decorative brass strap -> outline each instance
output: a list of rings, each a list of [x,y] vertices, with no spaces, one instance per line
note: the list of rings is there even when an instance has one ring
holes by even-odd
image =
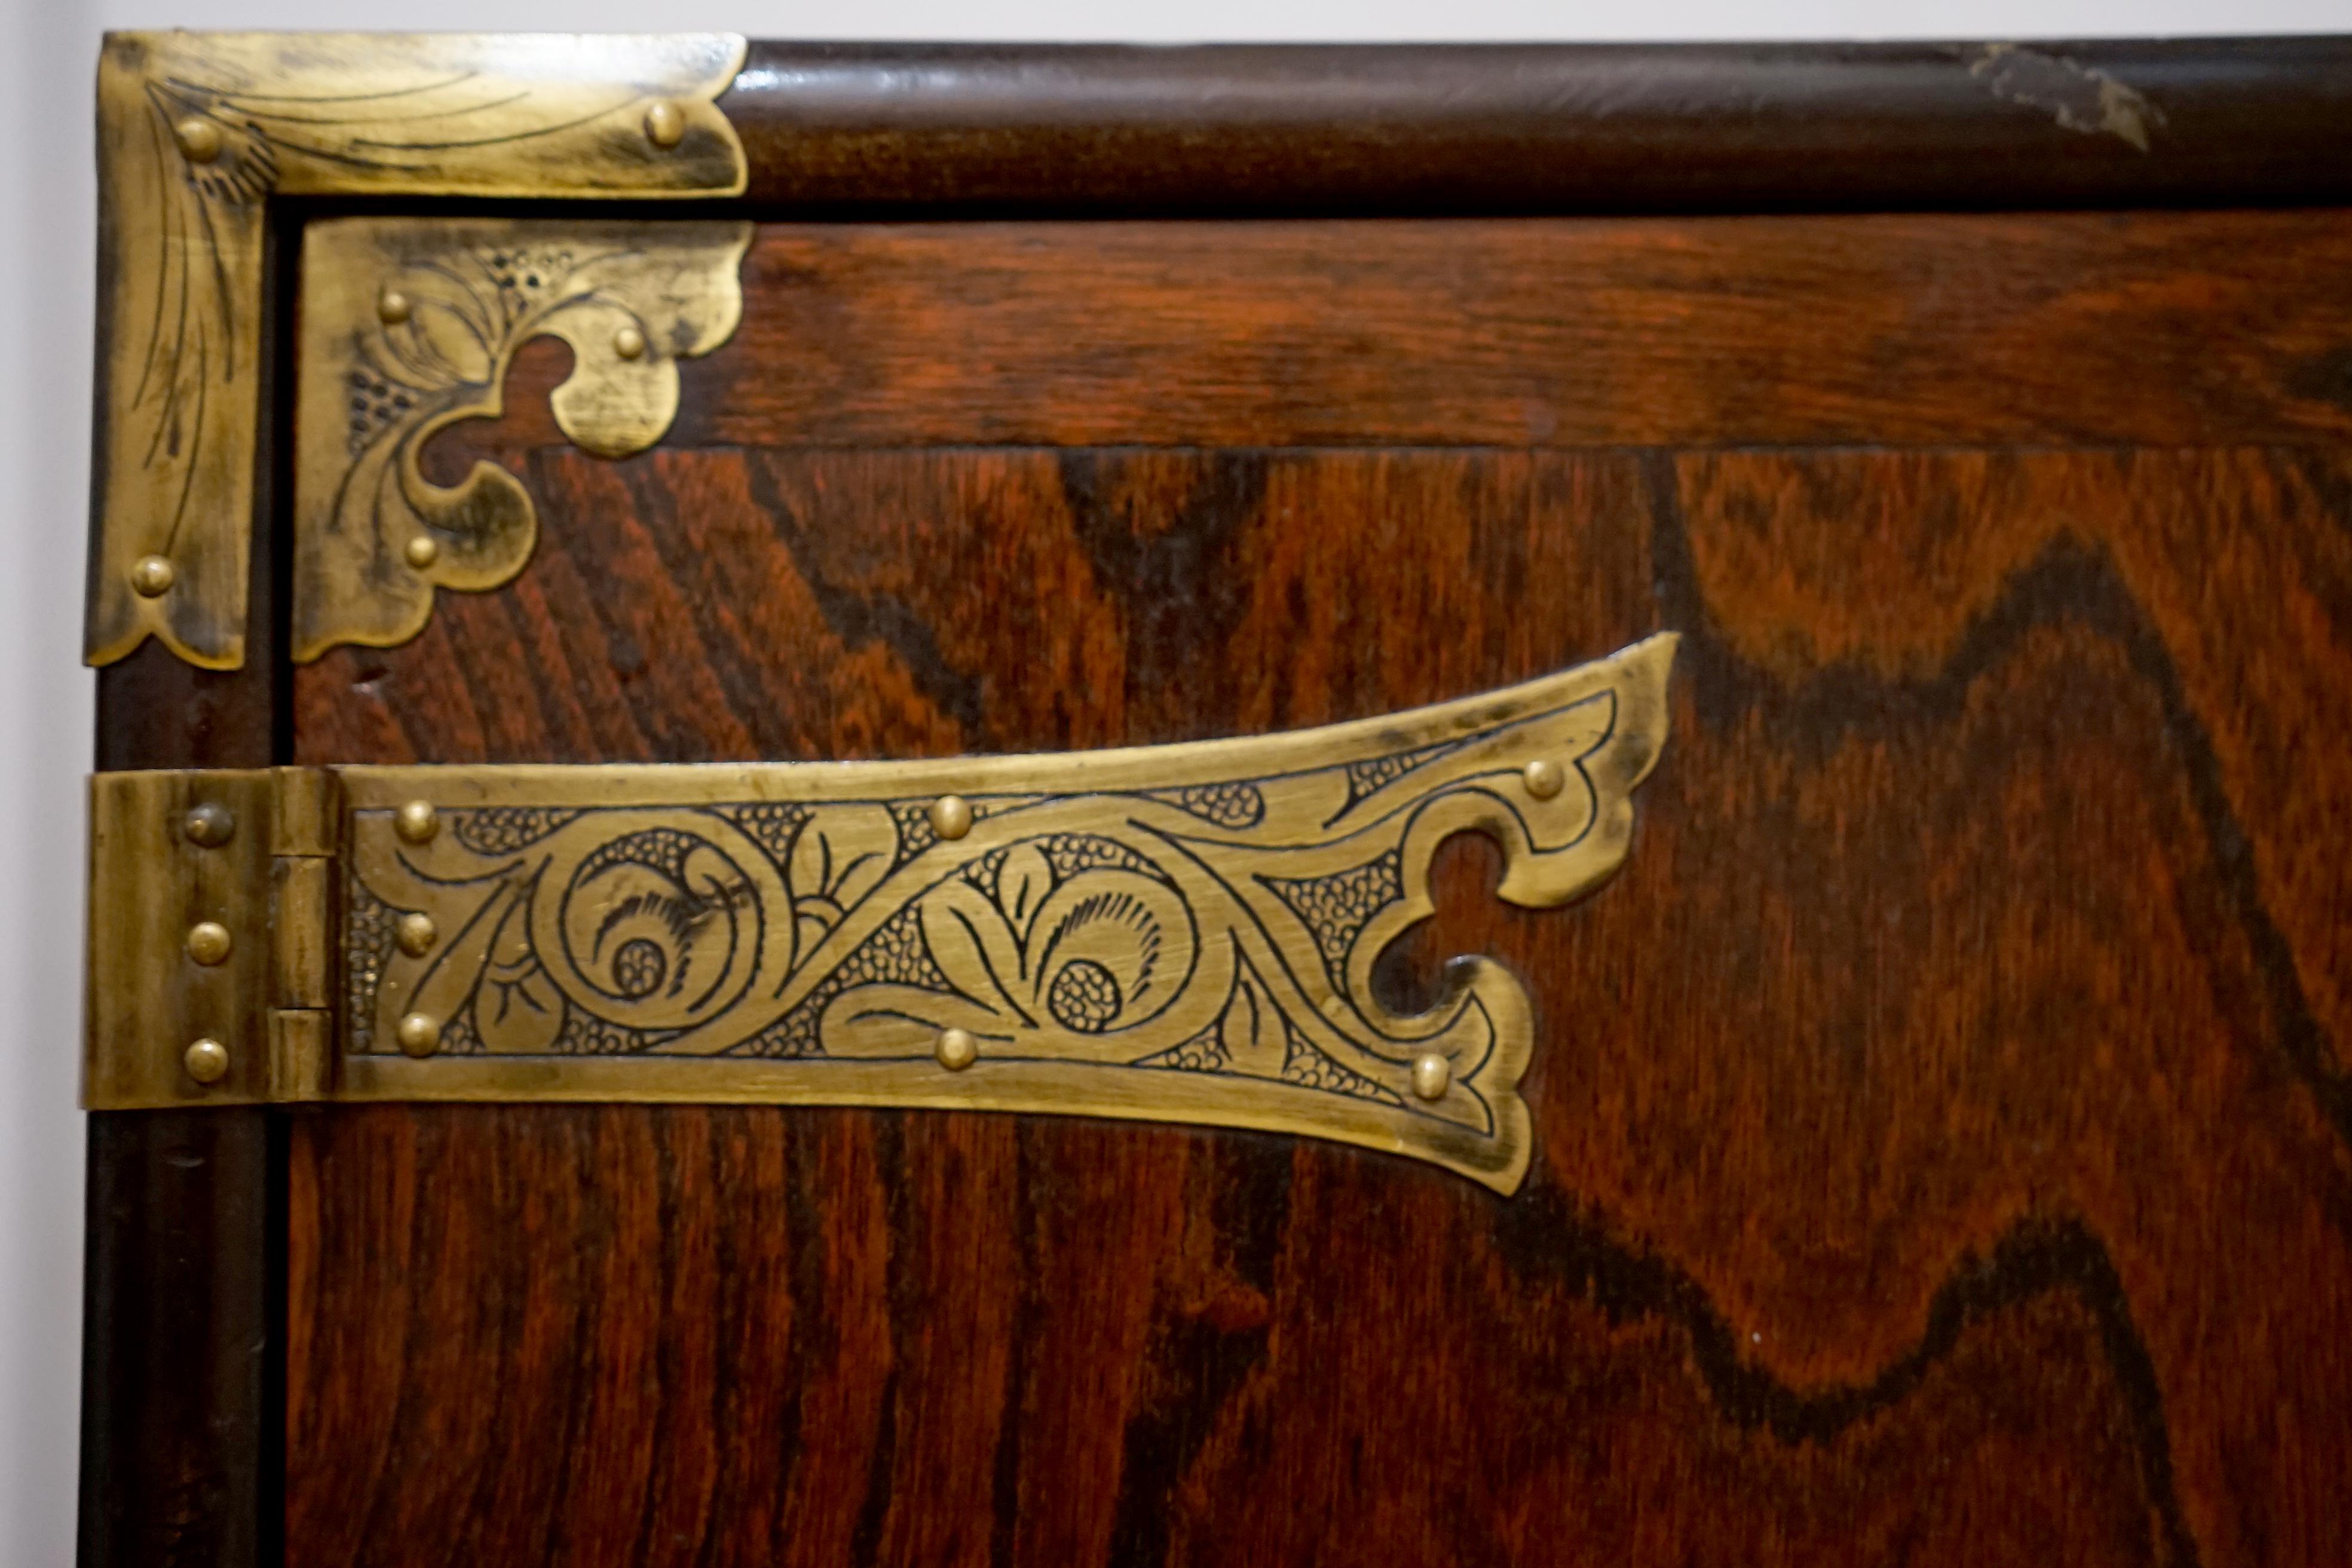
[[[1427,872],[1437,845],[1460,830],[1484,832],[1505,851],[1504,899],[1554,906],[1595,888],[1628,852],[1633,795],[1664,743],[1674,637],[1661,635],[1603,660],[1499,692],[1389,717],[1289,734],[1061,755],[914,762],[689,766],[410,767],[103,775],[95,782],[89,1102],[94,1108],[290,1100],[746,1101],[1050,1111],[1255,1128],[1339,1140],[1426,1159],[1510,1192],[1528,1160],[1528,1115],[1516,1090],[1535,1032],[1527,993],[1501,965],[1481,957],[1456,964],[1449,994],[1425,1014],[1396,1016],[1371,995],[1373,961],[1430,909]]]

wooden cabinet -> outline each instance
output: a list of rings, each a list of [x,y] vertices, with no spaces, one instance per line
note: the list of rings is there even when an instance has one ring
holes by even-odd
[[[347,988],[314,1080],[93,1117],[84,1557],[112,1563],[2326,1563],[2341,1559],[2352,1460],[2352,1098],[2344,1069],[2352,830],[2340,802],[2352,686],[2352,265],[2341,41],[2052,48],[964,51],[751,46],[714,102],[744,157],[740,188],[641,199],[281,183],[264,226],[247,631],[236,668],[199,670],[163,629],[103,672],[102,769],[894,761],[1186,743],[1375,719],[1507,688],[1678,633],[1658,752],[1616,877],[1564,909],[1497,898],[1507,854],[1475,831],[1447,837],[1429,864],[1432,914],[1380,953],[1363,984],[1401,1017],[1445,1004],[1454,953],[1500,962],[1531,1003],[1526,1174],[1506,1184],[1336,1141],[1167,1120],[806,1103],[589,1103],[513,1087],[478,1104],[354,1096]],[[392,647],[300,647],[322,594],[383,593],[403,533],[333,585],[304,564],[362,482],[393,486],[369,517],[433,540],[422,620]],[[692,225],[740,227],[739,319],[688,331],[672,296],[572,273]],[[593,397],[651,363],[675,373],[675,410],[622,456],[598,455]],[[436,496],[520,493],[536,533],[498,584],[456,582],[492,527]],[[268,142],[264,80],[184,111]],[[614,122],[661,143],[663,97]],[[386,357],[438,342],[447,374]],[[337,237],[391,219],[382,255]]]

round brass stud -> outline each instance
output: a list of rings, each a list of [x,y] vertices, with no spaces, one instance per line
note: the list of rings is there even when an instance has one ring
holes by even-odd
[[[209,1086],[221,1080],[226,1074],[229,1064],[228,1053],[223,1045],[212,1038],[199,1038],[187,1047],[183,1056],[184,1068],[190,1078],[199,1084]]]
[[[684,136],[686,126],[685,115],[677,104],[667,100],[658,100],[648,106],[644,118],[644,130],[648,140],[656,147],[667,149],[677,146]]]
[[[216,847],[227,843],[234,835],[235,820],[232,812],[216,802],[205,802],[192,808],[184,818],[183,832],[190,841],[201,847]]]
[[[634,361],[643,355],[647,345],[643,332],[636,326],[629,325],[617,329],[613,340],[614,352],[623,360]]]
[[[974,819],[971,807],[962,796],[947,794],[936,799],[929,808],[929,819],[934,830],[940,838],[947,840],[960,839],[969,834]]]
[[[978,1041],[972,1034],[961,1028],[951,1027],[940,1032],[935,1045],[935,1057],[941,1066],[950,1071],[961,1071],[972,1065],[979,1054]]]
[[[424,1013],[410,1013],[400,1018],[395,1028],[395,1037],[402,1052],[415,1058],[429,1057],[437,1049],[441,1036],[441,1024]]]
[[[421,956],[431,949],[437,939],[437,927],[429,916],[421,912],[411,912],[402,916],[395,928],[396,941],[403,952],[412,956]]]
[[[394,288],[386,286],[380,291],[377,301],[377,312],[381,321],[388,325],[394,325],[408,321],[413,312],[413,303],[404,293]]]
[[[231,932],[218,921],[204,921],[192,927],[187,935],[185,944],[188,956],[199,965],[214,966],[225,962],[230,954],[233,944]]]
[[[152,598],[160,596],[170,590],[176,579],[176,570],[169,560],[160,555],[150,554],[140,558],[131,569],[131,581],[135,592],[144,597]]]
[[[1548,759],[1537,759],[1527,763],[1522,772],[1523,783],[1528,794],[1537,799],[1547,800],[1559,795],[1564,786],[1566,776],[1559,764]]]
[[[1442,1055],[1432,1053],[1421,1056],[1412,1064],[1411,1080],[1414,1095],[1424,1101],[1433,1101],[1444,1099],[1452,1082],[1452,1068],[1449,1060]]]
[[[409,539],[404,548],[404,557],[412,567],[422,570],[434,564],[439,554],[438,542],[429,535],[420,534]]]
[[[438,830],[437,813],[430,802],[418,800],[404,803],[394,814],[395,833],[404,840],[411,844],[421,845],[430,841]]]
[[[198,116],[191,116],[178,121],[173,127],[173,138],[184,157],[190,163],[203,164],[213,163],[219,157],[223,149],[223,139],[218,126],[210,120]]]

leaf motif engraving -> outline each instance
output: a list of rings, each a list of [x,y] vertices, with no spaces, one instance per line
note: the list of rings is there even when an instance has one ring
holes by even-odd
[[[862,900],[883,879],[898,859],[900,843],[897,819],[886,809],[874,804],[818,807],[794,838],[788,863],[787,879],[803,923],[810,926],[811,939],[819,939],[837,924],[844,911]]]
[[[1011,849],[998,873],[997,902],[1020,940],[1025,942],[1054,882],[1053,868],[1042,849],[1034,843],[1024,843]]]
[[[540,1054],[551,1049],[564,1024],[567,1007],[530,948],[527,909],[512,907],[499,923],[470,1011],[476,1032],[487,1051],[504,1054]]]
[[[1264,986],[1255,975],[1244,971],[1219,1024],[1218,1039],[1231,1070],[1261,1078],[1280,1079],[1286,1058],[1288,1033]]]

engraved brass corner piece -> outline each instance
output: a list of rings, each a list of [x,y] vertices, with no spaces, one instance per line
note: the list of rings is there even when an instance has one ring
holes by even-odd
[[[433,434],[461,419],[499,415],[501,385],[515,350],[537,335],[559,336],[572,348],[574,371],[550,398],[559,427],[586,451],[609,458],[636,453],[656,442],[673,420],[680,399],[677,360],[706,353],[731,336],[742,311],[739,270],[752,228],[737,221],[431,220],[358,218],[315,223],[306,236],[297,408],[292,658],[308,662],[341,642],[388,647],[414,637],[429,617],[435,587],[483,591],[512,579],[530,555],[538,529],[532,501],[521,482],[485,462],[452,489],[431,484],[417,459]]]
[[[109,36],[98,71],[101,281],[95,507],[85,657],[92,665],[116,661],[152,635],[195,665],[224,669],[243,664],[257,439],[266,204],[275,195],[650,199],[740,195],[748,176],[742,147],[715,103],[740,69],[746,46],[736,35],[564,36],[152,33]]]
[[[1095,752],[917,762],[672,766],[357,767],[259,774],[122,774],[97,781],[89,1097],[93,1108],[222,1099],[772,1102],[1054,1112],[1252,1129],[1339,1141],[1423,1159],[1510,1193],[1529,1161],[1529,1114],[1517,1089],[1537,1034],[1526,989],[1493,959],[1459,960],[1444,997],[1422,1015],[1395,1015],[1371,994],[1378,955],[1432,910],[1427,878],[1436,847],[1457,831],[1482,832],[1504,850],[1503,899],[1529,908],[1558,905],[1597,888],[1629,852],[1635,791],[1661,751],[1674,637],[1504,691],[1315,731]],[[269,847],[197,844],[190,813],[207,800],[283,822]],[[223,924],[231,958],[210,968],[191,956],[187,931],[203,920]],[[208,1089],[188,1047],[202,1038],[225,1048],[227,1076]],[[247,948],[274,955],[278,979],[233,969]],[[332,930],[332,963],[310,957]]]

